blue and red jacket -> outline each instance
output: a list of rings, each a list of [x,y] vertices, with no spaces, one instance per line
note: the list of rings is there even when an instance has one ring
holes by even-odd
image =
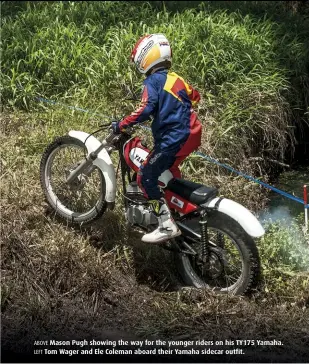
[[[154,148],[158,150],[169,152],[178,149],[185,144],[189,149],[189,153],[198,148],[201,143],[201,125],[197,118],[196,114],[191,107],[200,101],[200,94],[189,85],[179,76],[175,73],[162,70],[149,75],[144,81],[144,86],[141,103],[141,106],[129,116],[123,119],[119,124],[120,131],[129,126],[146,121],[152,115],[154,119],[151,126],[154,139]]]

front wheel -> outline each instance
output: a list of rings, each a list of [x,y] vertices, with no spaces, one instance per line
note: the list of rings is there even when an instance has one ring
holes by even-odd
[[[106,209],[105,194],[105,180],[101,170],[94,166],[87,173],[79,175],[71,184],[67,184],[66,180],[70,173],[84,160],[87,155],[87,150],[84,144],[78,139],[68,136],[58,137],[52,144],[50,144],[46,149],[42,157],[40,167],[40,179],[42,188],[45,196],[48,203],[58,216],[65,220],[75,224],[89,223],[101,216]]]
[[[176,253],[175,257],[176,261],[176,266],[181,277],[187,286],[193,286],[197,288],[205,288],[222,293],[239,295],[247,293],[257,286],[260,269],[260,262],[257,248],[253,240],[242,228],[237,222],[228,216],[218,211],[213,211],[208,218],[208,231],[210,246],[210,252],[207,263],[201,260],[201,242],[192,243],[185,237],[181,237],[197,252],[196,256],[183,253]],[[195,222],[195,230],[199,234],[198,219]]]

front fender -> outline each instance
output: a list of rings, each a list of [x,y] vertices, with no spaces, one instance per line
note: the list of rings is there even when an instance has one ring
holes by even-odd
[[[234,201],[225,198],[221,199],[220,198],[216,198],[203,205],[209,208],[215,208],[219,211],[229,216],[240,224],[243,229],[251,236],[255,238],[259,238],[265,234],[265,230],[255,216],[246,208],[240,204]]]
[[[115,202],[116,194],[116,178],[115,169],[110,157],[105,148],[98,155],[98,157],[94,160],[93,164],[97,166],[102,172],[105,179],[106,187],[106,191],[105,198],[106,202],[111,203]],[[70,130],[69,134],[70,136],[80,140],[85,144],[88,152],[88,155],[92,152],[99,148],[101,144],[101,142],[93,136],[89,136],[89,134],[81,131]]]

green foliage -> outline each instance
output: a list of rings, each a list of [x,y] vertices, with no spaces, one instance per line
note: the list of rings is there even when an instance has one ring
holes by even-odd
[[[264,277],[265,290],[268,291],[272,290],[287,296],[289,293],[293,295],[293,290],[297,287],[305,292],[309,287],[309,236],[304,233],[302,229],[303,220],[295,219],[291,224],[285,224],[283,220],[275,224],[269,221],[266,227],[266,235],[260,240],[259,249],[261,256],[263,273]]]
[[[125,20],[125,14],[132,18],[137,16],[130,5],[122,2],[90,2],[56,2],[44,4],[28,3],[27,10],[19,13],[13,19],[9,17],[4,19],[3,35],[4,43],[4,60],[3,64],[4,82],[4,99],[8,99],[10,103],[19,105],[22,96],[32,97],[35,93],[52,97],[77,95],[76,99],[89,99],[96,95],[98,100],[101,94],[113,95],[113,87],[117,88],[122,77],[118,71],[123,71],[127,64],[129,50],[135,40],[133,33],[131,38],[120,37],[117,28],[112,28],[114,24]],[[30,83],[34,86],[30,89],[26,89],[26,85]]]
[[[277,268],[289,266],[291,270],[309,270],[309,256],[308,251],[309,247],[304,234],[301,228],[301,221],[295,221],[290,225],[286,226],[282,223],[270,224],[267,228],[267,233],[263,239],[263,242],[261,246],[261,251],[263,256],[267,257],[267,263],[274,269],[274,264]]]
[[[170,4],[160,11],[153,9],[156,4],[145,2],[89,2],[4,2],[4,14],[2,31],[3,51],[1,76],[3,101],[9,105],[34,109],[37,105],[34,97],[38,95],[63,100],[68,103],[102,110],[107,101],[123,109],[124,90],[140,90],[142,79],[129,64],[128,59],[133,44],[143,33],[160,32],[165,33],[172,43],[174,57],[173,68],[201,90],[203,98],[198,114],[213,136],[211,141],[204,142],[203,147],[206,152],[213,151],[218,156],[230,156],[239,166],[247,156],[256,155],[282,159],[290,142],[293,138],[288,124],[292,122],[292,112],[296,108],[301,110],[305,107],[308,78],[306,63],[309,56],[307,42],[308,36],[298,24],[298,33],[292,30],[287,32],[287,25],[279,24],[267,17],[260,19],[248,13],[246,16],[227,5],[227,10],[220,9],[218,4],[194,2],[198,8],[184,9],[188,4],[174,14]],[[248,7],[245,1],[243,8]]]

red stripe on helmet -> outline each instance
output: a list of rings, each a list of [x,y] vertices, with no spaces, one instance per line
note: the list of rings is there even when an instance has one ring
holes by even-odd
[[[131,53],[131,61],[134,61],[134,58],[136,54],[137,50],[137,49],[140,44],[145,38],[149,37],[149,35],[144,35],[146,36],[141,37],[137,42],[134,47]]]

